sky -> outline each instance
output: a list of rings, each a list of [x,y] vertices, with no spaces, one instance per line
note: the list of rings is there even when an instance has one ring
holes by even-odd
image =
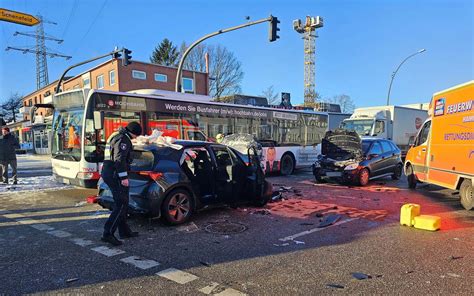
[[[290,92],[293,104],[303,103],[304,85],[304,55],[302,35],[294,31],[291,21],[309,16],[323,16],[325,26],[319,29],[316,44],[316,90],[324,99],[343,94],[350,96],[357,107],[385,105],[392,73],[405,58],[421,49],[427,50],[407,60],[399,70],[393,82],[390,100],[392,104],[409,104],[429,101],[433,93],[474,79],[474,0],[291,0],[242,0],[238,1],[198,0],[133,0],[0,0],[0,7],[40,16],[58,25],[45,24],[46,34],[65,40],[61,45],[47,40],[47,45],[52,51],[74,57],[69,60],[58,58],[48,59],[49,82],[55,81],[69,65],[112,51],[115,46],[130,48],[133,59],[148,62],[152,51],[165,37],[178,46],[184,41],[188,44],[210,33],[245,23],[248,15],[251,21],[267,18],[271,14],[279,18],[280,38],[275,42],[268,42],[268,22],[209,38],[205,43],[225,46],[241,62],[244,73],[242,94],[259,95],[271,85],[276,92]],[[36,39],[24,36],[13,36],[14,32],[34,32],[34,28],[0,21],[0,102],[6,100],[12,93],[28,94],[36,90],[35,55],[5,50],[7,46],[21,47],[34,45]],[[76,75],[103,61],[71,71]]]

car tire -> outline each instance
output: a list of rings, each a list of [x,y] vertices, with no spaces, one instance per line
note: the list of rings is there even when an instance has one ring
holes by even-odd
[[[194,210],[194,202],[192,197],[187,190],[179,189],[175,189],[168,194],[164,200],[161,206],[162,216],[166,223],[170,225],[175,225],[182,224],[188,221],[192,214]]]
[[[413,168],[411,165],[408,165],[406,169],[407,178],[408,186],[411,189],[415,189],[417,184],[416,176],[414,175]]]
[[[360,186],[366,186],[369,182],[370,177],[370,173],[368,169],[366,168],[364,168],[360,170],[358,177],[358,182]]]
[[[268,188],[269,184],[268,182],[265,182],[264,188],[263,193],[264,191],[264,196],[251,202],[252,205],[258,207],[262,207],[266,205],[270,200],[272,197],[272,195],[271,194],[267,194],[267,191],[272,190]]]
[[[281,159],[280,164],[280,171],[281,175],[287,176],[292,174],[295,168],[295,162],[293,158],[290,154],[284,154]]]
[[[472,181],[468,179],[465,179],[462,183],[460,187],[460,200],[461,204],[466,210],[470,210],[474,207],[473,190],[472,185]]]
[[[314,174],[316,182],[317,183],[323,183],[326,181],[320,176],[322,175],[318,172],[315,172]]]
[[[402,166],[403,165],[399,164],[395,167],[393,175],[391,176],[392,180],[399,180],[401,178],[402,172]]]

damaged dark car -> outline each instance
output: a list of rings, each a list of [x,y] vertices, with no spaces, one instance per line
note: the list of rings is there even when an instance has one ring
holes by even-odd
[[[370,138],[361,139],[355,131],[339,129],[333,131],[328,131],[322,141],[322,149],[321,154],[313,165],[313,174],[317,182],[323,182],[329,178],[341,183],[354,183],[363,186],[367,185],[371,179],[391,176],[393,180],[398,180],[401,176],[403,167],[401,157],[401,150],[391,141],[382,139]]]
[[[168,224],[175,225],[185,223],[197,210],[214,205],[226,205],[235,206],[240,204],[265,205],[271,197],[272,187],[265,177],[260,165],[260,160],[255,149],[249,148],[246,156],[248,163],[244,162],[241,153],[230,147],[214,143],[194,141],[176,141],[172,147],[153,144],[144,146],[134,147],[133,155],[134,159],[129,174],[130,187],[129,200],[129,213],[136,214],[143,214],[153,217],[162,217]],[[101,179],[99,185],[98,203],[105,208],[112,209],[114,203],[110,189]]]

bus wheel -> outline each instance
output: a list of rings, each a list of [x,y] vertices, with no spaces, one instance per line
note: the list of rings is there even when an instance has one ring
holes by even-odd
[[[295,165],[293,157],[290,154],[286,154],[282,156],[280,164],[280,173],[283,175],[289,175],[293,173]]]
[[[463,207],[467,210],[471,210],[474,206],[473,194],[472,181],[468,179],[465,179],[462,183],[460,189],[460,201]]]

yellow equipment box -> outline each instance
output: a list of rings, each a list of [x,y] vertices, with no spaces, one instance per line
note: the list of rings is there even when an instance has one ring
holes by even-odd
[[[406,204],[401,207],[400,218],[400,223],[401,225],[412,226],[414,225],[414,219],[415,217],[420,215],[420,209],[421,209],[420,205],[416,204],[408,203],[410,204]]]
[[[437,216],[425,215],[421,215],[414,217],[414,227],[418,229],[433,231],[440,229],[441,223],[441,218]]]

